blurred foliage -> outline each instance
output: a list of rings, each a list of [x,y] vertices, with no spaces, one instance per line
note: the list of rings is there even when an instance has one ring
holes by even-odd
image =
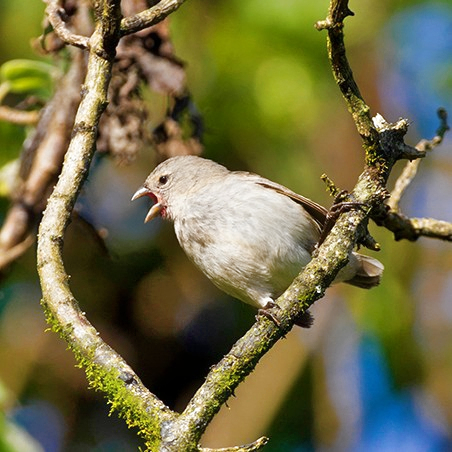
[[[55,70],[53,65],[39,61],[23,59],[14,59],[6,62],[0,66],[0,91],[3,93],[7,92],[26,95],[36,95],[48,99],[52,93],[53,85],[52,74]]]
[[[451,245],[427,240],[395,243],[388,232],[372,228],[383,249],[379,256],[387,269],[381,287],[368,292],[346,286],[334,288],[312,308],[317,320],[311,331],[295,330],[269,353],[206,432],[205,446],[220,447],[252,441],[261,435],[270,435],[269,451],[315,450],[326,446],[334,450],[445,450],[451,447],[452,403],[452,362]],[[170,19],[176,54],[186,62],[190,89],[206,124],[206,156],[238,169],[256,171],[328,206],[331,202],[319,177],[325,171],[340,188],[351,189],[363,165],[361,143],[332,78],[325,49],[325,33],[314,30],[314,22],[325,17],[328,3],[288,0],[283,2],[190,0]],[[145,148],[133,165],[118,168],[108,158],[97,158],[77,206],[82,216],[106,232],[107,255],[82,221],[75,219],[68,231],[64,255],[75,295],[102,336],[128,360],[148,387],[172,407],[181,410],[210,368],[253,321],[254,310],[219,293],[188,261],[179,248],[170,227],[159,222],[144,226],[145,202],[130,204],[130,197],[154,165],[153,151]],[[55,335],[47,333],[40,307],[34,250],[30,250],[3,279],[0,291],[0,380],[15,402],[1,406],[5,413],[0,423],[18,424],[41,442],[45,451],[137,451],[136,439],[119,420],[108,417],[108,408],[99,396],[88,391],[82,370],[74,368],[74,359]],[[346,45],[356,79],[373,112],[380,111],[392,120],[405,114],[413,122],[409,138],[414,145],[422,135],[433,136],[438,98],[452,112],[450,82],[452,9],[449,0],[441,2],[403,0],[375,2],[367,0],[349,4],[356,15],[346,20]],[[421,174],[410,189],[403,206],[407,213],[452,220],[450,198],[451,138],[422,163]],[[38,1],[2,1],[0,24],[3,81],[8,81],[8,60],[39,59],[30,49],[30,39],[39,35],[44,4]],[[18,157],[27,130],[0,121],[1,150],[0,166]],[[47,96],[51,87],[47,63],[37,63],[37,87]],[[155,107],[151,125],[158,125],[167,100],[145,92]],[[429,33],[433,26],[423,27],[428,12],[434,13],[436,27],[442,30],[441,38]],[[44,446],[42,420],[55,433]],[[4,216],[8,204],[2,199],[0,217]],[[0,428],[0,441],[4,441],[4,428]]]

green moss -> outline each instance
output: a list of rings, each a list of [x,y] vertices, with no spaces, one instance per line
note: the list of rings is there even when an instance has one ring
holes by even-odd
[[[41,299],[41,304],[43,308],[46,320],[50,327],[49,329],[58,334],[68,344],[68,348],[73,352],[77,363],[77,367],[84,368],[90,389],[103,392],[111,408],[110,413],[117,412],[118,416],[126,421],[128,428],[138,428],[138,433],[145,441],[146,450],[156,450],[161,440],[160,432],[159,417],[150,412],[146,411],[145,403],[136,396],[132,395],[126,384],[120,377],[119,371],[116,369],[107,370],[94,362],[95,352],[95,346],[90,350],[83,350],[75,346],[71,340],[72,326],[62,326],[55,317],[45,301]]]
[[[63,327],[58,321],[53,314],[47,303],[43,298],[40,302],[43,309],[46,321],[49,326],[48,331],[50,330],[60,335],[67,343],[70,335],[72,331],[72,329],[68,327],[65,330]]]
[[[78,366],[84,368],[89,384],[90,388],[104,393],[111,407],[110,414],[117,412],[119,417],[124,419],[129,428],[137,428],[139,435],[145,439],[146,446],[150,451],[153,445],[155,449],[156,442],[160,443],[160,427],[156,416],[152,416],[152,413],[147,413],[144,403],[131,394],[124,381],[120,378],[118,370],[114,369],[107,371],[102,367],[93,363],[94,349],[91,357],[84,357],[79,353],[72,349],[78,362]]]

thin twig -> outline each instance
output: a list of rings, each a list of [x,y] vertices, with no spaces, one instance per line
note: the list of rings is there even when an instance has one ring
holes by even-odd
[[[268,442],[268,438],[262,437],[254,442],[246,445],[233,447],[223,448],[219,449],[201,448],[199,452],[253,452],[261,450]]]
[[[399,208],[399,204],[402,197],[405,191],[411,183],[418,171],[421,160],[415,160],[407,162],[402,172],[396,181],[394,188],[391,193],[391,197],[388,199],[387,204],[391,210],[397,211]]]
[[[382,226],[394,233],[395,240],[404,240],[415,241],[421,237],[427,237],[447,241],[452,241],[452,223],[430,218],[409,218],[397,211],[390,211],[385,216],[384,221],[380,222]]]
[[[409,218],[400,212],[400,201],[404,193],[415,177],[419,168],[420,160],[416,160],[407,163],[396,182],[390,198],[387,202],[388,209],[377,219],[378,223],[382,225],[393,232],[396,240],[406,239],[412,241],[416,241],[420,236],[438,239],[446,241],[452,241],[452,223],[430,218]],[[442,142],[447,131],[450,129],[447,122],[447,113],[445,109],[440,108],[437,113],[440,120],[440,124],[435,136],[430,140],[421,140],[416,147],[419,151],[424,152],[432,150]]]
[[[20,125],[33,125],[37,123],[39,118],[39,111],[26,111],[20,110],[2,105],[4,106],[0,106],[0,120]]]
[[[0,255],[0,269],[5,267],[22,255],[28,250],[35,241],[35,236],[30,233],[23,241],[8,249]]]
[[[48,5],[45,10],[49,21],[53,28],[55,32],[61,40],[67,44],[83,49],[88,49],[89,45],[89,38],[85,36],[78,35],[72,32],[67,28],[66,24],[63,19],[65,12],[61,5],[61,0],[43,0]]]
[[[187,0],[162,0],[154,6],[146,10],[132,16],[122,19],[120,32],[122,36],[137,32],[143,29],[147,28],[160,22],[169,15],[180,7]]]
[[[413,161],[407,162],[401,174],[398,178],[396,182],[390,198],[387,203],[391,210],[398,211],[400,201],[405,191],[416,176],[421,160],[415,160]],[[422,152],[426,152],[432,150],[442,142],[446,132],[450,129],[447,122],[447,111],[441,107],[437,113],[440,120],[440,124],[435,136],[430,140],[421,140],[416,146],[417,149]]]
[[[354,79],[352,70],[346,56],[346,50],[344,41],[343,24],[344,19],[348,16],[352,16],[355,14],[348,8],[348,0],[332,0],[330,4],[328,16],[325,20],[317,22],[315,26],[319,30],[327,29],[328,34],[327,47],[334,78],[343,95],[349,111],[353,118],[358,131],[364,142],[365,147],[373,146],[378,140],[378,135],[373,124],[369,108],[360,92],[357,84]]]

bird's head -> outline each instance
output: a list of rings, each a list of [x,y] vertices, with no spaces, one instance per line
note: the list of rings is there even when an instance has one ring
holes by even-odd
[[[132,197],[132,201],[141,197],[146,196],[150,197],[154,202],[147,214],[145,218],[145,223],[160,215],[164,218],[174,220],[176,216],[185,210],[187,200],[192,196],[196,197],[197,193],[207,187],[210,181],[214,180],[218,177],[222,177],[229,172],[226,168],[210,160],[195,156],[189,155],[185,156],[179,156],[171,158],[158,165],[148,177],[142,187],[138,189]]]

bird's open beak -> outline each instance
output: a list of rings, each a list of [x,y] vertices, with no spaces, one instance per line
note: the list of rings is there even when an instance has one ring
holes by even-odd
[[[150,192],[146,187],[142,187],[136,191],[131,200],[132,201],[144,196],[148,196],[152,198],[156,203],[151,207],[146,216],[144,222],[146,223],[150,221],[161,213],[163,206],[158,200],[154,193]]]

